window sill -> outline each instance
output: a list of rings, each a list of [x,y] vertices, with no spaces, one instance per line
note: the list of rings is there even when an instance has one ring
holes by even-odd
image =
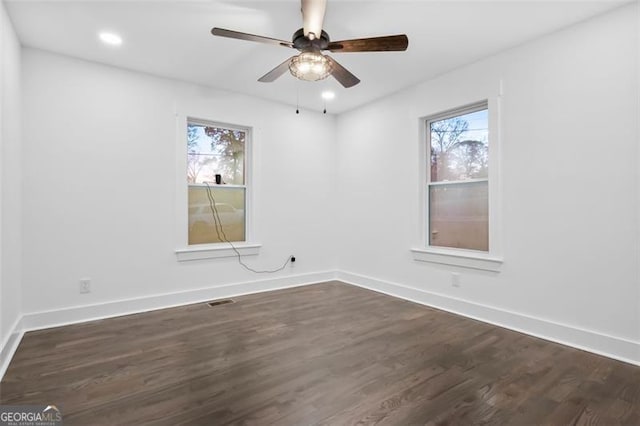
[[[500,272],[501,267],[503,262],[502,258],[493,256],[483,253],[458,249],[454,250],[429,248],[412,248],[413,259],[418,261],[442,264],[487,271]]]
[[[219,244],[209,244],[197,246],[193,246],[181,249],[177,249],[175,252],[179,262],[186,261],[207,259],[218,258],[233,257],[237,256],[236,252],[231,248],[229,244],[223,243]],[[240,243],[233,243],[239,253],[243,256],[260,254],[259,253],[262,244],[242,242]]]

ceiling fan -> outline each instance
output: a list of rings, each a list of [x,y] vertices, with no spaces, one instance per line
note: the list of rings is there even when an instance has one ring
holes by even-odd
[[[406,51],[408,44],[408,38],[405,34],[397,35],[336,41],[330,41],[329,35],[322,29],[326,7],[326,0],[301,0],[302,5],[303,27],[294,33],[291,42],[287,41],[220,28],[212,28],[212,35],[282,46],[299,50],[299,54],[291,57],[257,80],[261,82],[273,82],[288,70],[292,75],[301,80],[314,81],[321,80],[331,75],[345,88],[351,87],[361,82],[358,78],[332,58],[322,52],[327,50],[335,53],[346,52]]]

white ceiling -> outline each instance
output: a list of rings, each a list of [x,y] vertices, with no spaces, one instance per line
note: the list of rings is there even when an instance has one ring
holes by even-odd
[[[324,28],[334,40],[403,33],[408,35],[410,48],[405,52],[373,53],[335,53],[331,55],[363,81],[351,89],[343,89],[333,78],[314,83],[298,81],[287,73],[274,83],[258,83],[257,78],[297,52],[287,48],[211,36],[210,31],[214,26],[287,40],[302,26],[299,0],[264,1],[93,1],[43,1],[7,0],[7,8],[21,42],[25,45],[103,63],[257,96],[295,105],[297,95],[301,106],[322,111],[321,90],[330,89],[336,92],[336,98],[327,105],[329,112],[340,113],[458,67],[604,12],[629,1],[586,1],[402,1],[381,0],[359,1],[329,0]],[[96,37],[100,30],[115,31],[123,37],[125,43],[119,48],[105,47]]]

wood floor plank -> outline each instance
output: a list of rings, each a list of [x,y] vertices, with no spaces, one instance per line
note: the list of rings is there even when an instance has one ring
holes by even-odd
[[[210,307],[204,303],[26,333],[0,385],[0,404],[54,404],[61,407],[66,425],[129,425],[133,424],[184,425],[264,424],[285,425],[402,424],[455,425],[486,424],[541,425],[640,425],[640,368],[342,283],[326,283],[239,297],[233,303]]]

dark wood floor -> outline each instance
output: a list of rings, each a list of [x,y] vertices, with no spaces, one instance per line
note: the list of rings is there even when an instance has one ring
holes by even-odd
[[[341,283],[334,282],[241,297],[235,303],[213,307],[200,304],[28,333],[24,338],[0,386],[0,404],[54,404],[62,408],[65,425],[126,424],[260,424],[305,425],[384,424],[393,425],[430,424],[567,425],[571,424],[640,425],[640,368]]]

